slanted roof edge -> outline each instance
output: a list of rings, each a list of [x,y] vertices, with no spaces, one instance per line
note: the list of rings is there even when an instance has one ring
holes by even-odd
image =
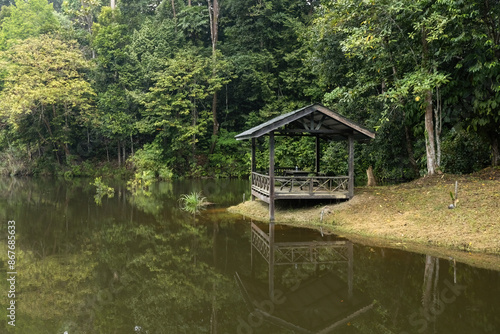
[[[375,139],[375,133],[331,110],[320,104],[312,104],[276,117],[241,133],[234,137],[238,140],[242,140],[260,137],[277,129],[294,121],[310,114],[316,111],[318,111],[339,122],[359,133],[367,137],[366,139]]]

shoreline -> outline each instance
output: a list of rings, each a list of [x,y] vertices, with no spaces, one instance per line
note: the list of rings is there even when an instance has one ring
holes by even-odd
[[[489,269],[500,270],[500,168],[491,168],[478,174],[464,176],[442,175],[422,178],[406,184],[390,186],[356,188],[355,196],[349,201],[338,204],[312,203],[294,204],[276,201],[275,223],[312,228],[322,228],[324,232],[332,233],[365,245],[394,248],[446,258],[450,258],[478,267]],[[246,202],[226,209],[230,212],[268,223],[268,205],[260,200]],[[455,182],[458,182],[458,206],[454,209],[447,209],[451,202],[450,191],[454,191]]]

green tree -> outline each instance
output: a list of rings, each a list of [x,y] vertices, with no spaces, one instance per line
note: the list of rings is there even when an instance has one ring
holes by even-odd
[[[17,0],[14,5],[11,5],[8,16],[4,17],[1,23],[0,36],[0,50],[4,50],[9,47],[17,40],[22,40],[31,37],[37,36],[40,34],[52,31],[58,28],[58,22],[54,13],[52,5],[46,0]]]
[[[138,124],[140,131],[154,136],[161,142],[166,145],[170,164],[179,169],[188,167],[197,151],[197,143],[206,133],[209,116],[209,112],[206,108],[207,97],[228,81],[229,74],[227,70],[229,65],[221,59],[218,63],[219,67],[224,64],[226,68],[225,77],[222,70],[217,72],[220,77],[212,78],[212,66],[211,59],[198,54],[196,49],[179,51],[173,59],[167,60],[165,70],[157,73],[154,86],[140,99],[145,108],[142,114],[143,118]]]
[[[452,42],[460,56],[456,66],[457,90],[456,99],[464,104],[463,118],[470,131],[478,133],[489,143],[491,150],[491,162],[494,167],[500,165],[500,86],[499,82],[500,70],[500,10],[498,2],[482,1],[478,0],[469,2],[450,1],[449,6],[455,16],[455,37]],[[467,80],[458,80],[463,77]]]
[[[120,11],[109,7],[103,7],[99,16],[98,22],[94,24],[92,29],[93,36],[91,45],[96,54],[96,66],[92,74],[95,81],[95,87],[97,94],[97,102],[98,111],[89,117],[89,126],[93,124],[98,135],[103,136],[105,141],[109,140],[114,142],[117,146],[117,156],[119,166],[126,158],[126,144],[130,138],[130,150],[133,155],[133,136],[135,132],[135,116],[132,98],[126,91],[130,87],[129,76],[130,67],[127,49],[130,39]]]
[[[437,90],[448,82],[449,74],[443,66],[445,60],[443,42],[446,38],[443,32],[451,22],[436,2],[420,1],[410,3],[403,1],[388,1],[370,2],[354,0],[350,1],[334,2],[324,7],[315,22],[315,29],[310,33],[318,36],[313,43],[317,50],[314,55],[319,54],[326,62],[320,69],[325,71],[326,83],[333,86],[333,91],[324,97],[333,102],[359,105],[362,100],[368,98],[372,100],[372,106],[379,109],[375,116],[380,124],[396,111],[403,113],[405,124],[409,123],[415,113],[420,114],[418,123],[423,124],[426,151],[427,173],[434,174],[439,164],[440,124],[442,116],[437,110],[435,95]],[[325,68],[330,63],[329,54],[337,63],[344,62],[339,68]],[[410,162],[413,158],[412,148],[406,134]],[[328,46],[326,53],[318,46]],[[404,130],[408,134],[408,126]]]
[[[28,130],[38,136],[42,143],[51,145],[59,162],[58,150],[62,149],[68,158],[70,152],[69,148],[72,143],[75,128],[78,124],[82,112],[91,108],[91,98],[94,94],[89,82],[85,80],[81,71],[89,68],[88,62],[84,59],[74,43],[65,42],[45,35],[39,37],[27,39],[3,53],[2,57],[7,60],[9,67],[4,89],[0,94],[0,118],[15,130],[22,131]],[[34,138],[24,136],[24,140],[28,141]]]

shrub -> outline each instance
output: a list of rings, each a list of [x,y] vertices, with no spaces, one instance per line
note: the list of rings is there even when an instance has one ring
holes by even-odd
[[[142,149],[137,150],[135,154],[127,160],[129,164],[131,164],[137,173],[147,172],[151,172],[154,177],[159,177],[160,179],[167,180],[171,179],[173,177],[173,173],[171,169],[167,167],[163,159],[163,150],[159,144],[155,142],[151,143],[145,144]]]

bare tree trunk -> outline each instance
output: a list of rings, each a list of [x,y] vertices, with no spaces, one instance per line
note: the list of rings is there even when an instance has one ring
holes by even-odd
[[[428,175],[434,175],[435,173],[436,159],[435,142],[433,118],[432,97],[432,91],[428,90],[426,93],[425,101],[426,105],[425,114],[425,141],[426,145],[427,167]]]
[[[428,89],[425,94],[425,141],[426,145],[427,167],[427,171],[428,175],[434,175],[435,173],[436,160],[435,141],[433,105],[433,97],[432,90]],[[422,29],[422,65],[425,69],[428,65],[428,52],[427,31],[425,25]]]
[[[214,78],[216,74],[216,67],[217,59],[216,54],[218,39],[218,20],[220,11],[219,0],[207,0],[208,4],[209,11],[210,27],[212,46],[212,50],[213,72],[212,74]],[[213,138],[212,144],[210,150],[210,154],[212,154],[215,148],[216,140],[218,134],[219,128],[219,124],[217,120],[217,92],[214,92],[212,103],[213,130]]]
[[[110,5],[111,9],[113,9],[113,11],[116,7],[115,0],[111,0]]]
[[[367,186],[370,187],[376,186],[376,182],[373,171],[373,167],[371,166],[369,166],[369,167],[366,172],[367,172]]]
[[[442,129],[442,112],[441,99],[439,91],[439,87],[437,87],[436,92],[436,106],[434,110],[435,133],[436,145],[436,165],[439,169],[440,166],[441,160],[441,141],[440,137]]]
[[[176,17],[175,2],[175,0],[171,0],[173,15],[174,20]]]

